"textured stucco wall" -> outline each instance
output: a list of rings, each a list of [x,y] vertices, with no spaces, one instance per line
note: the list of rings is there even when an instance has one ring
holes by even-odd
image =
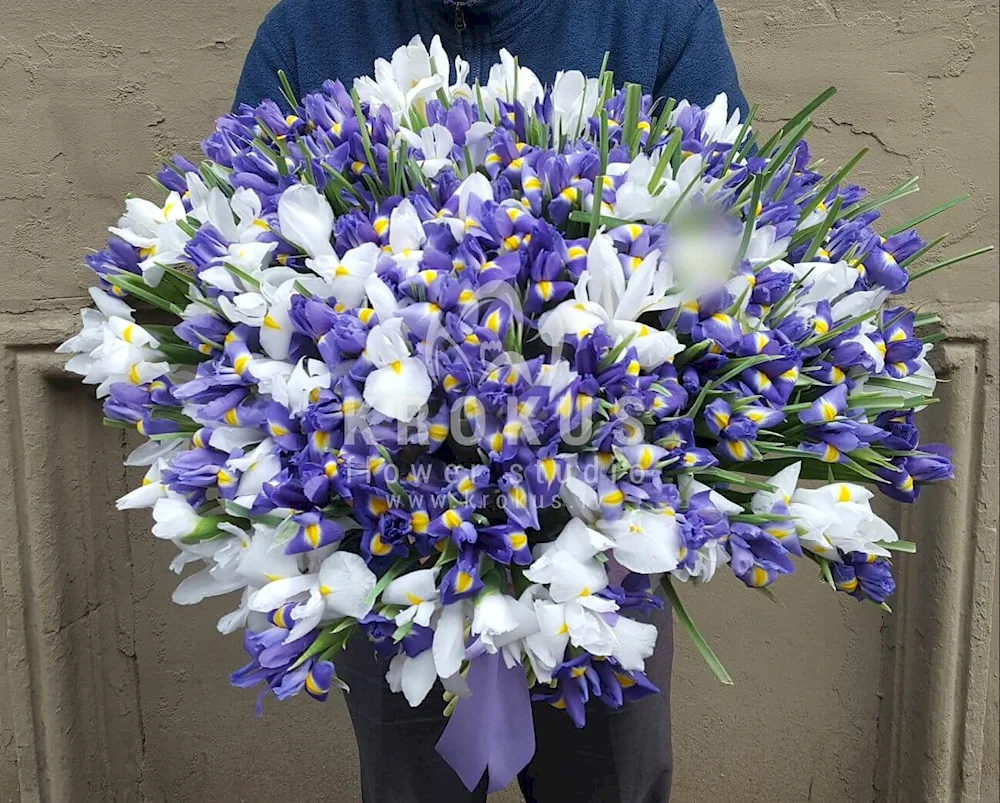
[[[230,689],[224,674],[243,659],[238,638],[220,639],[213,622],[225,605],[183,609],[170,605],[169,545],[152,543],[146,516],[116,514],[110,501],[133,481],[113,466],[124,446],[99,425],[98,411],[86,393],[61,377],[50,347],[68,334],[90,278],[80,264],[84,248],[100,245],[127,192],[145,193],[155,151],[196,153],[197,143],[229,102],[243,56],[270,0],[144,2],[137,0],[0,0],[0,440],[0,800],[288,801],[308,797],[347,802],[357,799],[353,745],[342,701],[269,703],[263,722],[253,716],[251,694]],[[905,611],[891,618],[828,592],[806,570],[776,587],[778,605],[724,582],[699,592],[690,606],[738,683],[728,690],[717,686],[680,635],[674,687],[677,801],[997,799],[996,467],[998,262],[992,255],[914,288],[917,298],[943,304],[951,340],[940,350],[939,367],[953,381],[928,423],[958,446],[959,481],[930,494],[903,521],[923,550],[906,570]],[[817,116],[811,143],[833,166],[867,145],[858,180],[880,189],[911,173],[921,176],[924,193],[889,213],[897,221],[964,191],[973,199],[925,227],[930,235],[950,231],[949,253],[1000,241],[997,219],[997,3],[967,0],[721,0],[720,5],[747,95],[761,104],[761,126],[773,128],[829,83],[840,92]]]

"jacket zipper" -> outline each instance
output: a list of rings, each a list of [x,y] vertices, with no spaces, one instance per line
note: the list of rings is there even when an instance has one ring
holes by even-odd
[[[479,80],[481,68],[481,57],[475,32],[471,32],[470,39],[470,48],[466,51],[466,36],[469,31],[465,15],[465,3],[460,0],[455,0],[454,5],[454,27],[458,36],[463,58],[466,58],[470,65],[471,77],[474,82]]]

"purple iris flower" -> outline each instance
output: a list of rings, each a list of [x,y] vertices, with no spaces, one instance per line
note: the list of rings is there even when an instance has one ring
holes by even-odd
[[[319,512],[306,512],[292,517],[293,521],[299,526],[295,534],[287,544],[285,550],[285,554],[296,554],[311,551],[339,542],[343,538],[344,533],[340,525],[324,517]]]
[[[622,593],[617,599],[620,609],[646,614],[663,609],[665,603],[656,594],[651,586],[649,576],[632,572],[629,572],[622,580],[620,589]]]
[[[440,597],[443,604],[448,605],[458,600],[471,597],[478,593],[484,586],[479,571],[479,555],[476,549],[466,547],[460,550],[458,558],[456,562],[443,577],[440,587]]]
[[[884,558],[853,552],[846,555],[843,563],[831,563],[830,567],[836,588],[860,600],[868,599],[877,603],[881,603],[895,592],[895,582],[892,576],[889,562]]]
[[[100,279],[102,288],[118,296],[123,295],[125,291],[116,288],[107,281],[107,276],[124,272],[139,275],[141,272],[138,266],[138,249],[117,237],[113,236],[107,242],[105,249],[85,256],[85,262]]]
[[[750,295],[748,309],[749,313],[759,317],[768,309],[785,298],[791,287],[793,276],[789,271],[775,271],[770,266],[766,266],[755,275],[753,288]]]
[[[290,667],[297,661],[316,638],[318,631],[314,631],[287,644],[283,643],[288,634],[288,630],[272,627],[258,633],[248,630],[244,632],[244,648],[251,660],[246,665],[231,673],[230,678],[232,685],[242,688],[248,688],[263,682],[265,687],[258,696],[256,707],[258,717],[263,715],[263,701],[268,692],[273,692],[278,696],[279,687],[283,698],[289,696],[301,688],[292,691],[298,682],[298,674]],[[285,679],[292,672],[291,679]]]
[[[870,283],[883,287],[894,293],[902,293],[908,285],[909,277],[905,269],[900,266],[892,254],[880,247],[874,247],[864,258],[864,274]]]
[[[729,533],[729,522],[725,515],[712,503],[710,491],[703,491],[692,495],[685,510],[677,518],[686,547],[692,554],[710,541],[722,541]]]
[[[780,575],[793,573],[794,566],[789,557],[789,552],[780,541],[754,525],[738,522],[731,525],[729,538],[726,545],[731,557],[731,566],[733,573],[749,587],[758,588],[768,585]]]
[[[174,327],[174,331],[178,336],[192,347],[204,353],[214,349],[221,349],[224,341],[232,328],[231,324],[224,320],[213,315],[205,314],[194,316],[186,319]]]
[[[358,621],[359,629],[365,634],[375,650],[379,658],[384,660],[395,654],[397,650],[397,645],[392,639],[396,626],[393,620],[375,613],[370,613]]]
[[[597,697],[601,691],[600,677],[593,667],[591,656],[586,652],[560,664],[553,673],[553,679],[556,683],[556,689],[550,692],[532,694],[532,700],[547,702],[559,708],[563,708],[577,728],[583,728],[586,722],[586,705],[592,694]]]

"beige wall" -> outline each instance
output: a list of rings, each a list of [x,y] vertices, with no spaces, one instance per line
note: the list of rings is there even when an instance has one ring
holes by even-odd
[[[252,714],[252,694],[230,689],[224,674],[243,659],[238,637],[219,638],[210,610],[171,606],[170,545],[152,542],[145,514],[125,516],[113,511],[112,500],[137,479],[115,467],[124,448],[84,391],[62,375],[51,347],[69,334],[89,280],[80,254],[101,243],[127,192],[145,192],[154,152],[195,152],[198,140],[228,105],[242,58],[270,0],[83,1],[0,0],[0,511],[0,801],[357,801],[354,749],[341,701],[269,703],[263,722]],[[942,305],[950,340],[938,352],[945,405],[924,415],[924,425],[956,445],[957,482],[928,492],[903,521],[922,553],[907,562],[894,617],[825,591],[807,571],[776,586],[777,605],[724,581],[698,593],[690,607],[736,679],[735,688],[719,688],[681,638],[674,686],[676,801],[996,800],[997,796],[997,257],[992,255],[914,288],[918,298]],[[878,188],[911,173],[923,176],[924,196],[891,213],[896,220],[964,191],[974,199],[926,226],[930,234],[952,231],[947,250],[955,253],[1000,240],[997,219],[997,5],[966,0],[721,0],[720,4],[747,94],[760,103],[764,127],[774,127],[830,82],[841,91],[816,120],[813,147],[834,165],[864,145],[872,151],[859,171],[862,182]],[[297,784],[282,778],[294,766]]]

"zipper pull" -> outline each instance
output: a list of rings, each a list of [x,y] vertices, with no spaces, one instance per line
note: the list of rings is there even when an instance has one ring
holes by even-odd
[[[455,8],[454,15],[454,26],[458,34],[461,35],[466,28],[466,20],[464,14],[464,4],[458,2],[454,3]]]

